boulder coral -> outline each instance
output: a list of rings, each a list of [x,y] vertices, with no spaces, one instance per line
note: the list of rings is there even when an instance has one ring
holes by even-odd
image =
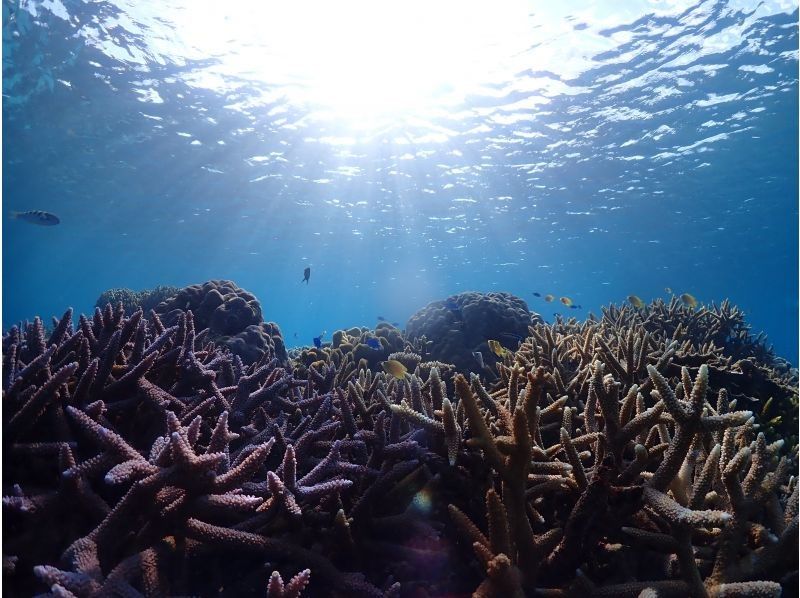
[[[528,332],[528,326],[543,321],[540,315],[530,312],[524,300],[509,293],[499,292],[482,293],[476,292],[464,292],[440,301],[434,301],[412,315],[407,324],[406,333],[411,340],[425,338],[431,359],[452,364],[461,372],[468,372],[478,368],[472,352],[482,352],[484,361],[491,366],[497,358],[488,347],[487,340],[497,340],[507,348],[515,349]]]

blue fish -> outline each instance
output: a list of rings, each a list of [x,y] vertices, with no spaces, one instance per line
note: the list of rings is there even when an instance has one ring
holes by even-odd
[[[310,278],[311,268],[307,266],[304,270],[303,276],[304,276],[303,280],[300,281],[305,283],[308,284]]]
[[[392,322],[391,325],[398,328],[400,327],[400,323],[398,322]]]
[[[541,294],[538,292],[533,292],[533,295],[537,297],[541,297]]]
[[[55,215],[51,213],[39,210],[34,210],[23,212],[12,211],[10,214],[11,218],[22,220],[29,223],[44,226],[54,226],[60,224],[60,219]]]
[[[316,348],[321,348],[322,345],[321,336],[319,336],[313,338],[313,343]]]
[[[365,342],[366,345],[375,350],[381,350],[382,346],[379,340],[375,338],[368,338]]]
[[[573,304],[573,305],[570,306],[570,309],[582,309],[582,306]]]
[[[377,320],[382,322],[387,320],[385,318],[385,317],[379,315],[378,317],[377,315]]]

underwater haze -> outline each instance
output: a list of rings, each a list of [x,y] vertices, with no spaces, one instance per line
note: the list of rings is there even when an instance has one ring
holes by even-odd
[[[798,10],[796,2],[570,2],[558,9],[553,2],[266,2],[3,0],[3,329],[35,315],[60,316],[68,305],[89,314],[102,291],[119,286],[137,290],[229,279],[258,296],[266,319],[278,323],[289,346],[308,345],[323,332],[385,320],[402,324],[428,302],[462,291],[508,291],[551,322],[555,314],[580,318],[634,294],[646,301],[691,292],[702,304],[729,299],[745,311],[754,332],[765,331],[777,354],[798,364]],[[44,226],[9,214],[37,210],[58,216],[58,225]],[[579,310],[534,295],[568,296]]]

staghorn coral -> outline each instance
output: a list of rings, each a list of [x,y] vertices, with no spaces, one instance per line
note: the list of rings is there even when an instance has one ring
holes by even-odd
[[[130,316],[141,308],[144,313],[148,313],[160,303],[167,300],[178,293],[180,288],[171,286],[158,286],[152,289],[143,290],[138,292],[127,288],[118,288],[110,289],[102,293],[96,302],[95,307],[102,309],[108,304],[115,305],[121,302],[125,311],[125,316]]]
[[[527,334],[529,324],[543,322],[541,317],[529,311],[526,302],[512,294],[493,292],[487,293],[465,292],[450,297],[444,301],[435,301],[413,314],[407,324],[407,334],[410,340],[425,338],[430,357],[434,360],[453,364],[460,372],[477,371],[478,366],[472,353],[480,350],[489,365],[494,362],[496,356],[489,350],[487,340],[496,339],[511,349]]]
[[[391,346],[411,366],[403,380],[388,376],[340,342],[374,333],[345,331],[337,347],[305,350],[290,364],[268,356],[251,365],[197,332],[193,311],[182,311],[166,327],[157,314],[125,314],[108,306],[75,325],[68,310],[47,337],[39,320],[3,335],[3,449],[8,457],[3,472],[4,579],[9,595],[29,595],[49,589],[53,595],[295,595],[306,585],[303,596],[498,595],[680,596],[771,595],[797,592],[797,450],[791,443],[772,440],[747,395],[735,396],[720,386],[726,371],[717,352],[704,352],[643,326],[632,314],[610,320],[532,325],[520,347],[497,363],[494,380],[455,373],[452,365],[428,361],[411,341]]]

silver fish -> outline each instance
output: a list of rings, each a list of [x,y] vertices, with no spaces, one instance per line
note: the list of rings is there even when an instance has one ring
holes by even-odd
[[[477,351],[472,353],[473,356],[480,367],[482,370],[485,366],[484,359],[482,353]]]
[[[12,211],[10,215],[13,218],[23,220],[29,223],[45,226],[53,226],[60,223],[60,219],[55,215],[51,213],[39,210],[31,210],[33,211],[20,212]]]

